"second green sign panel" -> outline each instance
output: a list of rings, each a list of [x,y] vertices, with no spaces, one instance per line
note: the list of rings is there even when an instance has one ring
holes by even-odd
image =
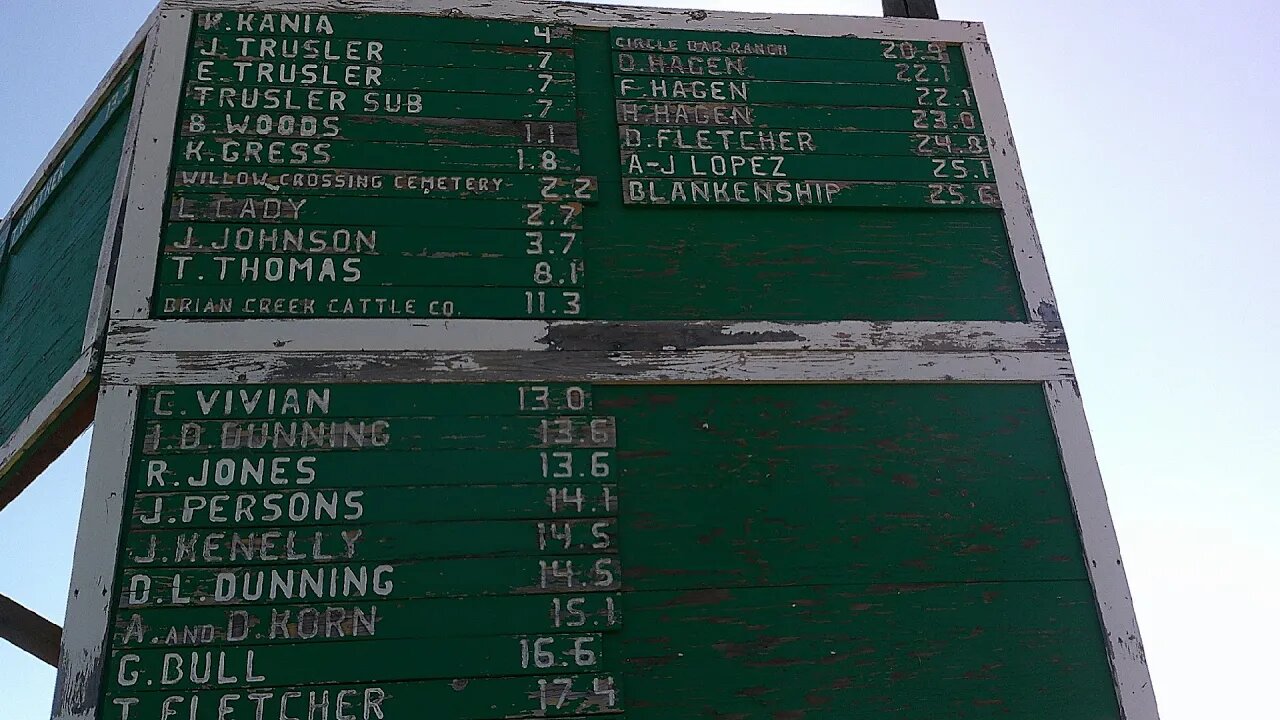
[[[527,383],[153,387],[142,396],[115,602],[107,694],[113,720],[129,717],[326,717],[403,718],[429,707],[454,720],[497,720],[510,716],[622,714],[635,718],[728,713],[750,720],[888,713],[903,717],[1112,717],[1115,702],[1069,496],[1040,385],[766,385],[674,386]]]

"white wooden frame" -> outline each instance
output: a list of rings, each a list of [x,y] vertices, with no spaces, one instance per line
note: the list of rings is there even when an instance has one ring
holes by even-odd
[[[121,480],[127,476],[132,446],[132,433],[138,400],[138,389],[129,387],[105,386],[100,390],[73,560],[72,576],[66,611],[57,679],[50,717],[81,720],[98,720],[102,685],[108,657],[106,651],[113,596],[117,552],[124,515],[126,494]]]
[[[135,81],[134,94],[120,162],[121,171],[117,174],[109,203],[108,216],[100,247],[79,357],[36,404],[11,435],[0,438],[0,477],[13,469],[90,382],[99,369],[103,339],[105,333],[111,280],[119,230],[118,222],[126,200],[128,185],[123,168],[131,164],[139,114],[140,82],[139,78]],[[94,114],[107,100],[111,90],[130,68],[133,60],[142,54],[141,63],[146,63],[144,44],[152,26],[153,13],[126,46],[23,189],[0,225],[0,230],[7,232],[16,216],[40,190],[62,156],[71,146]]]
[[[892,18],[775,15],[504,0],[461,9],[454,0],[169,0],[160,6],[155,57],[142,106],[138,153],[130,173],[130,197],[103,369],[104,394],[99,413],[86,504],[111,497],[106,513],[84,513],[54,715],[59,720],[94,719],[103,663],[106,615],[101,603],[75,603],[76,592],[111,595],[120,514],[115,504],[123,497],[137,392],[148,384],[340,381],[433,382],[570,378],[614,382],[1032,382],[1042,384],[1058,442],[1109,653],[1122,717],[1128,720],[1157,720],[1158,714],[1111,520],[989,46],[981,23]],[[783,323],[757,322],[636,323],[466,320],[152,320],[149,316],[181,77],[181,63],[193,11],[235,10],[410,13],[574,24],[589,27],[669,28],[962,43],[991,147],[1010,245],[1027,312],[1028,322],[885,322]]]

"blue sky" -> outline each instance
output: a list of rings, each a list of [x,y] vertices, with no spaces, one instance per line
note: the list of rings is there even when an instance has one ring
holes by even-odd
[[[1273,74],[1280,63],[1280,8],[1265,0],[1231,2],[938,0],[944,18],[984,20],[991,37],[1040,231],[1068,332],[1133,591],[1163,718],[1170,720],[1273,716],[1274,648],[1280,647],[1280,529],[1280,421],[1276,371],[1280,349],[1276,191],[1280,184],[1280,97]],[[8,206],[153,5],[139,0],[0,1],[0,209]],[[62,619],[87,448],[83,439],[0,516],[0,591],[57,620]],[[0,642],[0,718],[45,717],[55,675],[50,668]],[[878,14],[879,1],[774,0],[688,4],[705,9]]]

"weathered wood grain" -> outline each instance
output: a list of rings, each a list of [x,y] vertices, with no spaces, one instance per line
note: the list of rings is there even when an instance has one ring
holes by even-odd
[[[1004,101],[990,48],[986,43],[965,44],[966,63],[972,68],[974,88],[984,116],[991,119],[986,129],[1001,196],[1004,200],[1004,215],[1013,259],[1016,264],[1029,318],[1038,320],[1059,321],[1060,316],[1043,254]]]
[[[818,323],[788,322],[539,321],[463,320],[394,321],[366,320],[260,320],[234,321],[235,337],[221,334],[225,321],[182,322],[167,320],[113,321],[108,339],[109,352],[324,351],[355,351],[375,346],[378,338],[402,329],[401,349],[408,351],[517,351],[550,350],[574,351],[699,350],[835,350],[945,352],[1064,352],[1068,345],[1061,324],[975,321],[905,322],[842,321]]]
[[[180,100],[183,67],[191,21],[191,12],[174,9],[159,10],[154,26],[155,38],[149,41],[148,52],[140,69],[137,92],[143,95],[138,106],[137,144],[129,179],[129,208],[123,218],[114,289],[111,300],[110,318],[145,317],[148,313],[159,249],[155,240],[161,231],[168,192],[171,158],[176,130],[174,121]]]
[[[1088,426],[1078,385],[1073,381],[1056,381],[1045,384],[1045,391],[1079,528],[1083,550],[1089,561],[1087,566],[1097,601],[1116,693],[1126,718],[1159,718],[1143,643],[1133,606],[1132,599]]]
[[[451,381],[456,382],[717,382],[730,381],[885,382],[889,381],[1036,382],[1075,376],[1066,353],[925,353],[890,351],[874,353],[839,351],[803,356],[788,351],[707,351],[684,352],[588,351],[560,354],[540,352],[486,352],[372,351],[335,354],[323,352],[264,353],[134,352],[104,359],[103,381],[110,384],[170,384],[198,379],[208,383],[334,382],[357,377],[373,382]]]
[[[9,504],[43,473],[91,424],[94,416],[97,378],[91,369],[96,366],[99,357],[91,351],[86,353],[63,375],[0,448],[0,511]]]
[[[3,229],[6,247],[0,265],[0,320],[4,341],[0,345],[0,458],[0,509],[21,491],[87,427],[92,410],[80,403],[96,372],[100,353],[97,347],[103,327],[102,305],[115,238],[115,213],[122,196],[118,170],[126,140],[134,76],[124,71],[103,88],[99,106],[79,119],[60,146],[57,165],[24,202]],[[137,72],[132,57],[128,69]]]

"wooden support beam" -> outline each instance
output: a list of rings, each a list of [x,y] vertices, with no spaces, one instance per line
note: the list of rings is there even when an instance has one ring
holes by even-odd
[[[939,19],[936,0],[882,0],[883,12],[886,17],[901,17],[931,19]]]
[[[62,633],[62,628],[0,593],[0,637],[52,666],[57,667]]]

